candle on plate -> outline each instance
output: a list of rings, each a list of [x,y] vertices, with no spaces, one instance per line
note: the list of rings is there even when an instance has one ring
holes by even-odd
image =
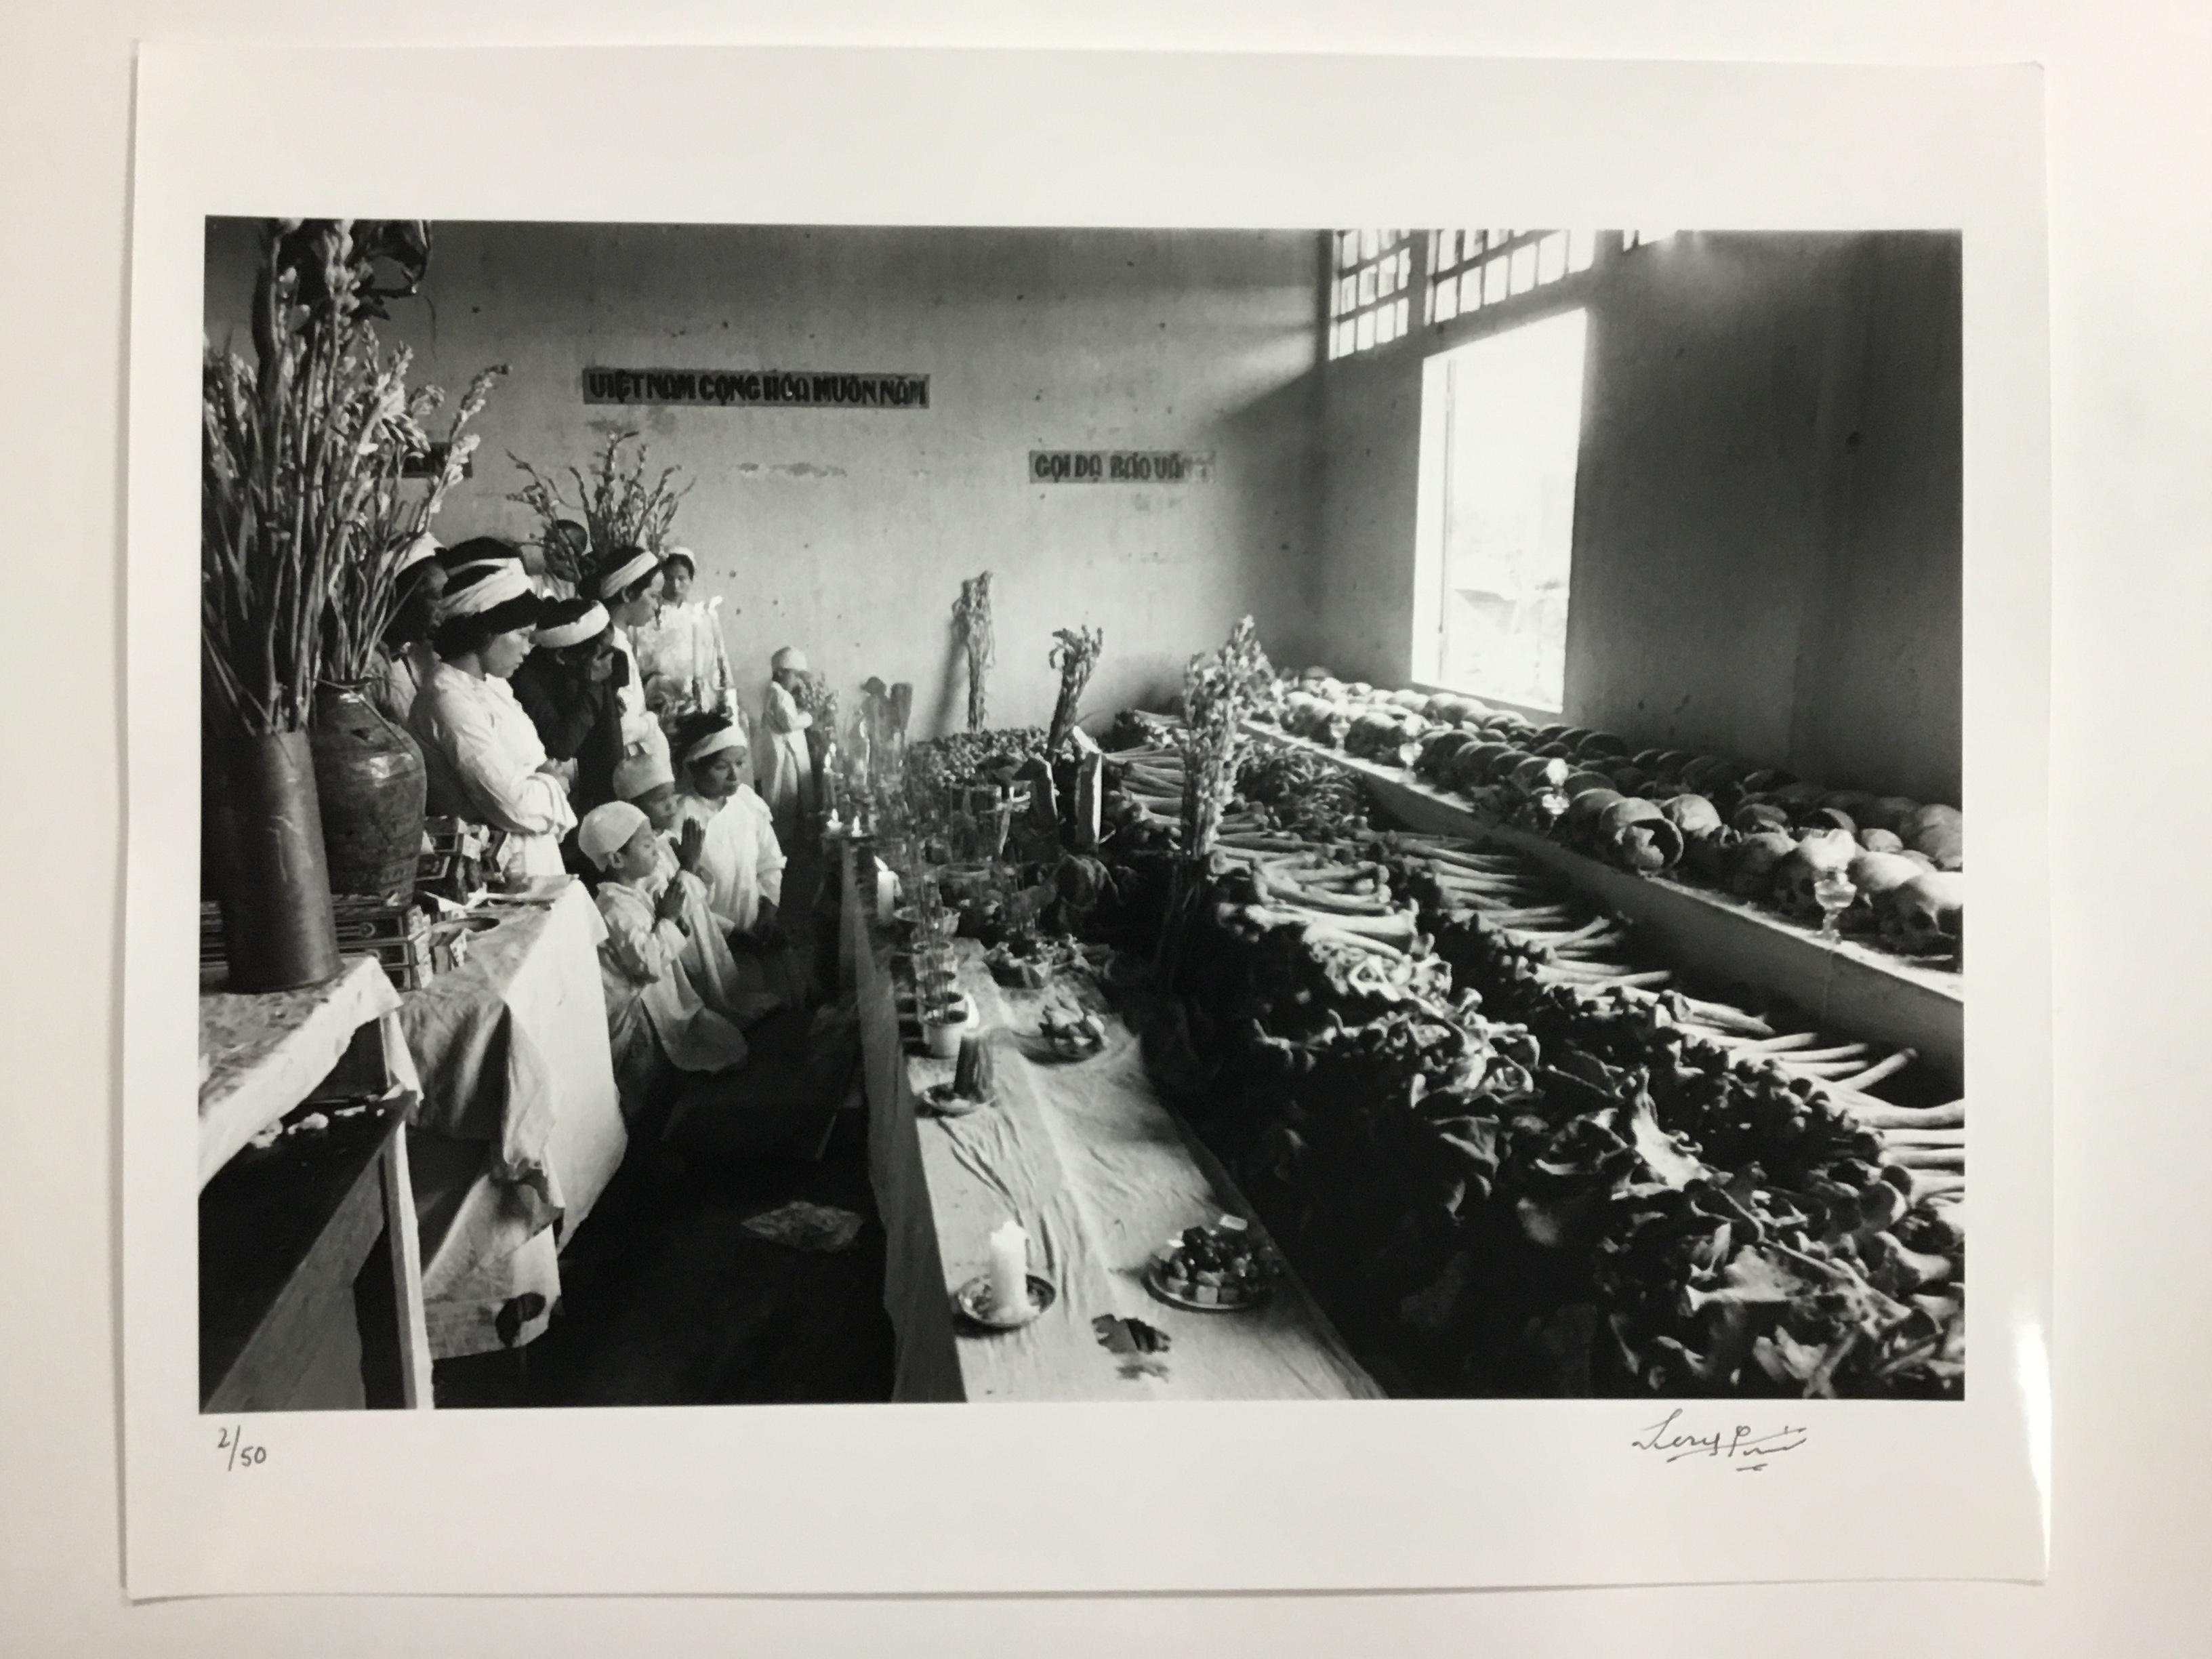
[[[1022,1226],[1010,1218],[989,1236],[991,1306],[995,1316],[1010,1320],[1027,1315],[1030,1306],[1027,1284],[1027,1236]]]

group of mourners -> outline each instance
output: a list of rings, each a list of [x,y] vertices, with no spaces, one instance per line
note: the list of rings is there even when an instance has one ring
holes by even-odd
[[[667,1073],[718,1073],[745,1060],[747,1027],[804,995],[789,967],[781,904],[786,855],[814,807],[808,716],[796,696],[808,665],[795,648],[776,652],[757,744],[738,697],[715,606],[690,599],[696,564],[687,550],[616,547],[592,556],[583,525],[552,526],[534,559],[506,540],[481,537],[446,550],[425,536],[404,556],[374,701],[417,742],[428,775],[428,811],[503,831],[499,874],[513,878],[579,875],[592,888],[606,930],[599,962],[617,1079],[626,1103],[641,1101]]]

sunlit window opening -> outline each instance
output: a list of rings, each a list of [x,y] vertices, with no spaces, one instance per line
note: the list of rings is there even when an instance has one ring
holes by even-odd
[[[1549,712],[1562,708],[1575,489],[1582,414],[1587,313],[1577,308],[1442,353],[1424,386],[1424,433],[1437,435],[1441,468],[1431,567],[1442,587],[1434,610],[1437,681],[1450,689]]]

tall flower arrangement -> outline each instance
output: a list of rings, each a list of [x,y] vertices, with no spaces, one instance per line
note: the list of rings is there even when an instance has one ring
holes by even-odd
[[[475,375],[447,426],[441,459],[420,498],[409,501],[398,490],[396,472],[387,465],[379,468],[379,487],[370,492],[356,525],[354,556],[340,562],[327,616],[324,677],[333,682],[359,682],[373,671],[379,646],[394,612],[399,557],[414,540],[427,531],[452,486],[462,477],[482,435],[465,430],[486,405],[493,386],[507,369],[497,364]],[[408,395],[407,460],[432,453],[424,436],[422,422],[445,401],[442,388],[428,385]],[[403,377],[410,358],[404,349],[392,360]]]
[[[414,221],[276,220],[265,226],[250,321],[254,362],[206,348],[203,367],[202,617],[204,678],[209,717],[249,738],[305,729],[319,681],[362,675],[390,615],[393,565],[461,471],[476,440],[460,430],[480,410],[497,369],[477,377],[452,427],[453,448],[423,500],[404,501],[401,478],[429,447],[422,422],[443,399],[436,387],[408,388],[410,352],[383,350],[373,323],[388,315],[385,301],[417,292],[430,256],[428,225]]]
[[[1274,676],[1249,616],[1239,619],[1222,648],[1192,657],[1186,665],[1183,695],[1184,723],[1178,735],[1186,763],[1181,841],[1157,958],[1161,983],[1174,986],[1188,936],[1211,873],[1211,857],[1233,787],[1243,721],[1266,695]]]
[[[1103,629],[1086,628],[1054,630],[1055,644],[1048,653],[1048,665],[1060,671],[1060,684],[1048,733],[1046,753],[1054,755],[1078,718],[1081,696],[1091,678],[1103,648]]]
[[[1238,620],[1224,645],[1217,652],[1194,656],[1186,665],[1183,699],[1185,724],[1181,736],[1186,763],[1182,845],[1184,860],[1202,864],[1213,848],[1221,819],[1231,796],[1243,721],[1269,692],[1274,673],[1258,641],[1253,619],[1248,616]]]
[[[673,488],[680,467],[666,466],[648,482],[648,447],[635,429],[609,434],[586,471],[573,465],[565,468],[566,480],[544,472],[510,451],[509,459],[526,481],[507,498],[530,509],[540,520],[540,542],[550,563],[569,557],[568,550],[546,533],[562,519],[580,521],[587,527],[592,548],[601,550],[634,544],[658,553],[665,547],[677,509],[696,480]],[[553,574],[573,583],[581,574],[574,569],[554,569]],[[565,492],[574,485],[573,502]]]

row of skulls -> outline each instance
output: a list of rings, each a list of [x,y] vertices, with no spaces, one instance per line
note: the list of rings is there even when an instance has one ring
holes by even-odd
[[[1830,790],[1778,770],[1681,750],[1632,750],[1616,735],[1561,724],[1544,726],[1462,696],[1378,690],[1310,670],[1280,683],[1273,715],[1287,731],[1382,763],[1407,766],[1431,782],[1492,803],[1515,817],[1619,866],[1644,874],[1676,871],[1815,926],[1831,915],[1844,931],[1871,934],[1900,954],[1963,957],[1963,820],[1958,808],[1863,791]]]

